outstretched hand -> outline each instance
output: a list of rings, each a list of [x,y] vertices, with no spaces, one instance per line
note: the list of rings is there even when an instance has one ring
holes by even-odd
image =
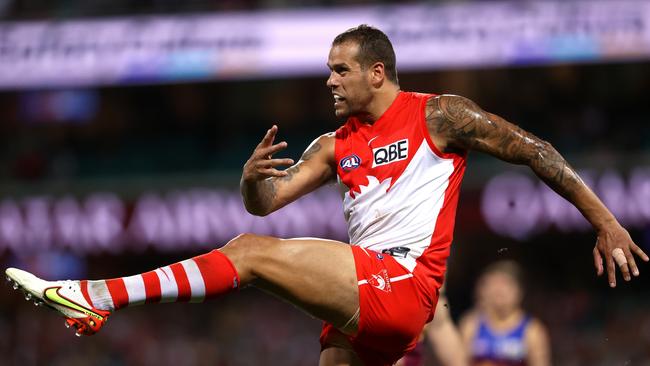
[[[246,181],[257,181],[272,177],[282,177],[287,176],[287,172],[277,169],[277,167],[285,165],[291,165],[294,163],[293,159],[287,158],[283,158],[273,159],[272,155],[286,148],[288,144],[283,141],[274,145],[273,143],[279,127],[273,125],[267,132],[261,141],[257,146],[248,160],[244,165],[242,178]]]
[[[622,226],[615,224],[609,229],[599,232],[596,245],[593,250],[594,264],[596,268],[598,277],[604,273],[603,257],[605,258],[605,262],[609,285],[612,287],[616,287],[616,267],[617,265],[625,281],[631,281],[631,275],[638,276],[639,271],[634,258],[635,254],[644,261],[648,262],[649,258],[643,250],[633,242],[628,232]]]

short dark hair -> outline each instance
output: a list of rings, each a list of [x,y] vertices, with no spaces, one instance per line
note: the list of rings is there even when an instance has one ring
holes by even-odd
[[[396,66],[396,57],[391,43],[387,35],[377,28],[364,24],[355,27],[347,30],[336,37],[332,43],[333,46],[352,41],[358,44],[359,50],[357,60],[364,69],[370,66],[376,62],[382,62],[388,79],[398,85],[398,80]]]

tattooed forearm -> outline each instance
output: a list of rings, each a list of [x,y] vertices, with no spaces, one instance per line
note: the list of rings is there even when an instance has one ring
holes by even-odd
[[[258,201],[265,202],[272,202],[275,198],[277,194],[276,183],[274,182],[274,178],[269,178],[262,181],[258,191]]]
[[[484,111],[469,99],[456,96],[441,96],[428,100],[426,119],[430,133],[441,137],[447,142],[447,149],[476,150],[485,152],[511,163],[529,165],[536,174],[557,192],[568,198],[572,197],[584,184],[576,173],[559,153],[548,143],[497,116]]]
[[[303,154],[299,162],[285,170],[286,175],[282,176],[269,177],[265,179],[257,181],[248,181],[242,180],[241,185],[241,190],[247,210],[252,213],[258,215],[266,215],[287,203],[287,192],[296,192],[296,187],[300,187],[305,181],[304,179],[300,180],[295,179],[298,174],[305,168],[304,164],[314,157],[322,148],[320,142],[314,142]],[[323,176],[321,180],[326,179],[328,170]]]
[[[572,167],[568,163],[548,142],[542,141],[541,146],[529,164],[531,168],[536,174],[541,179],[554,190],[563,196],[571,200],[574,199],[577,192],[584,187],[584,183]]]
[[[270,205],[275,199],[277,195],[277,189],[276,184],[273,180],[273,178],[269,178],[255,182],[248,182],[242,181],[241,186],[241,192],[246,209],[251,213],[258,215],[263,215],[268,212]]]
[[[283,182],[288,182],[292,180],[295,175],[296,174],[300,171],[300,167],[299,164],[297,164],[293,166],[286,169],[285,171],[287,174],[286,176],[274,178],[273,177],[274,181]]]

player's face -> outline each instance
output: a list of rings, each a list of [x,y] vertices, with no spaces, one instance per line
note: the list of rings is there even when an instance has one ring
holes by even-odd
[[[334,107],[336,116],[343,119],[352,116],[363,114],[367,112],[367,107],[370,103],[372,99],[372,95],[371,72],[362,68],[361,64],[357,61],[356,56],[359,50],[359,46],[353,42],[344,42],[344,43],[333,46],[330,51],[327,64],[331,72],[326,85],[331,89],[334,100]]]
[[[521,300],[521,292],[518,284],[514,278],[510,275],[505,273],[496,272],[485,275],[478,290],[479,300],[481,304],[491,310],[499,312],[505,312],[515,310],[520,306]]]

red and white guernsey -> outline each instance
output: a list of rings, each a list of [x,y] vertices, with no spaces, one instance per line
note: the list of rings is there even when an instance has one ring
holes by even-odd
[[[451,153],[441,153],[433,143],[426,126],[425,117],[425,102],[433,95],[408,92],[400,92],[395,100],[382,116],[372,125],[362,123],[357,118],[351,117],[335,133],[335,152],[338,180],[344,190],[344,213],[351,243],[380,253],[385,249],[398,247],[409,248],[405,256],[394,255],[395,259],[418,278],[425,280],[427,285],[441,287],[452,238],[459,191],[466,164],[465,156]]]

